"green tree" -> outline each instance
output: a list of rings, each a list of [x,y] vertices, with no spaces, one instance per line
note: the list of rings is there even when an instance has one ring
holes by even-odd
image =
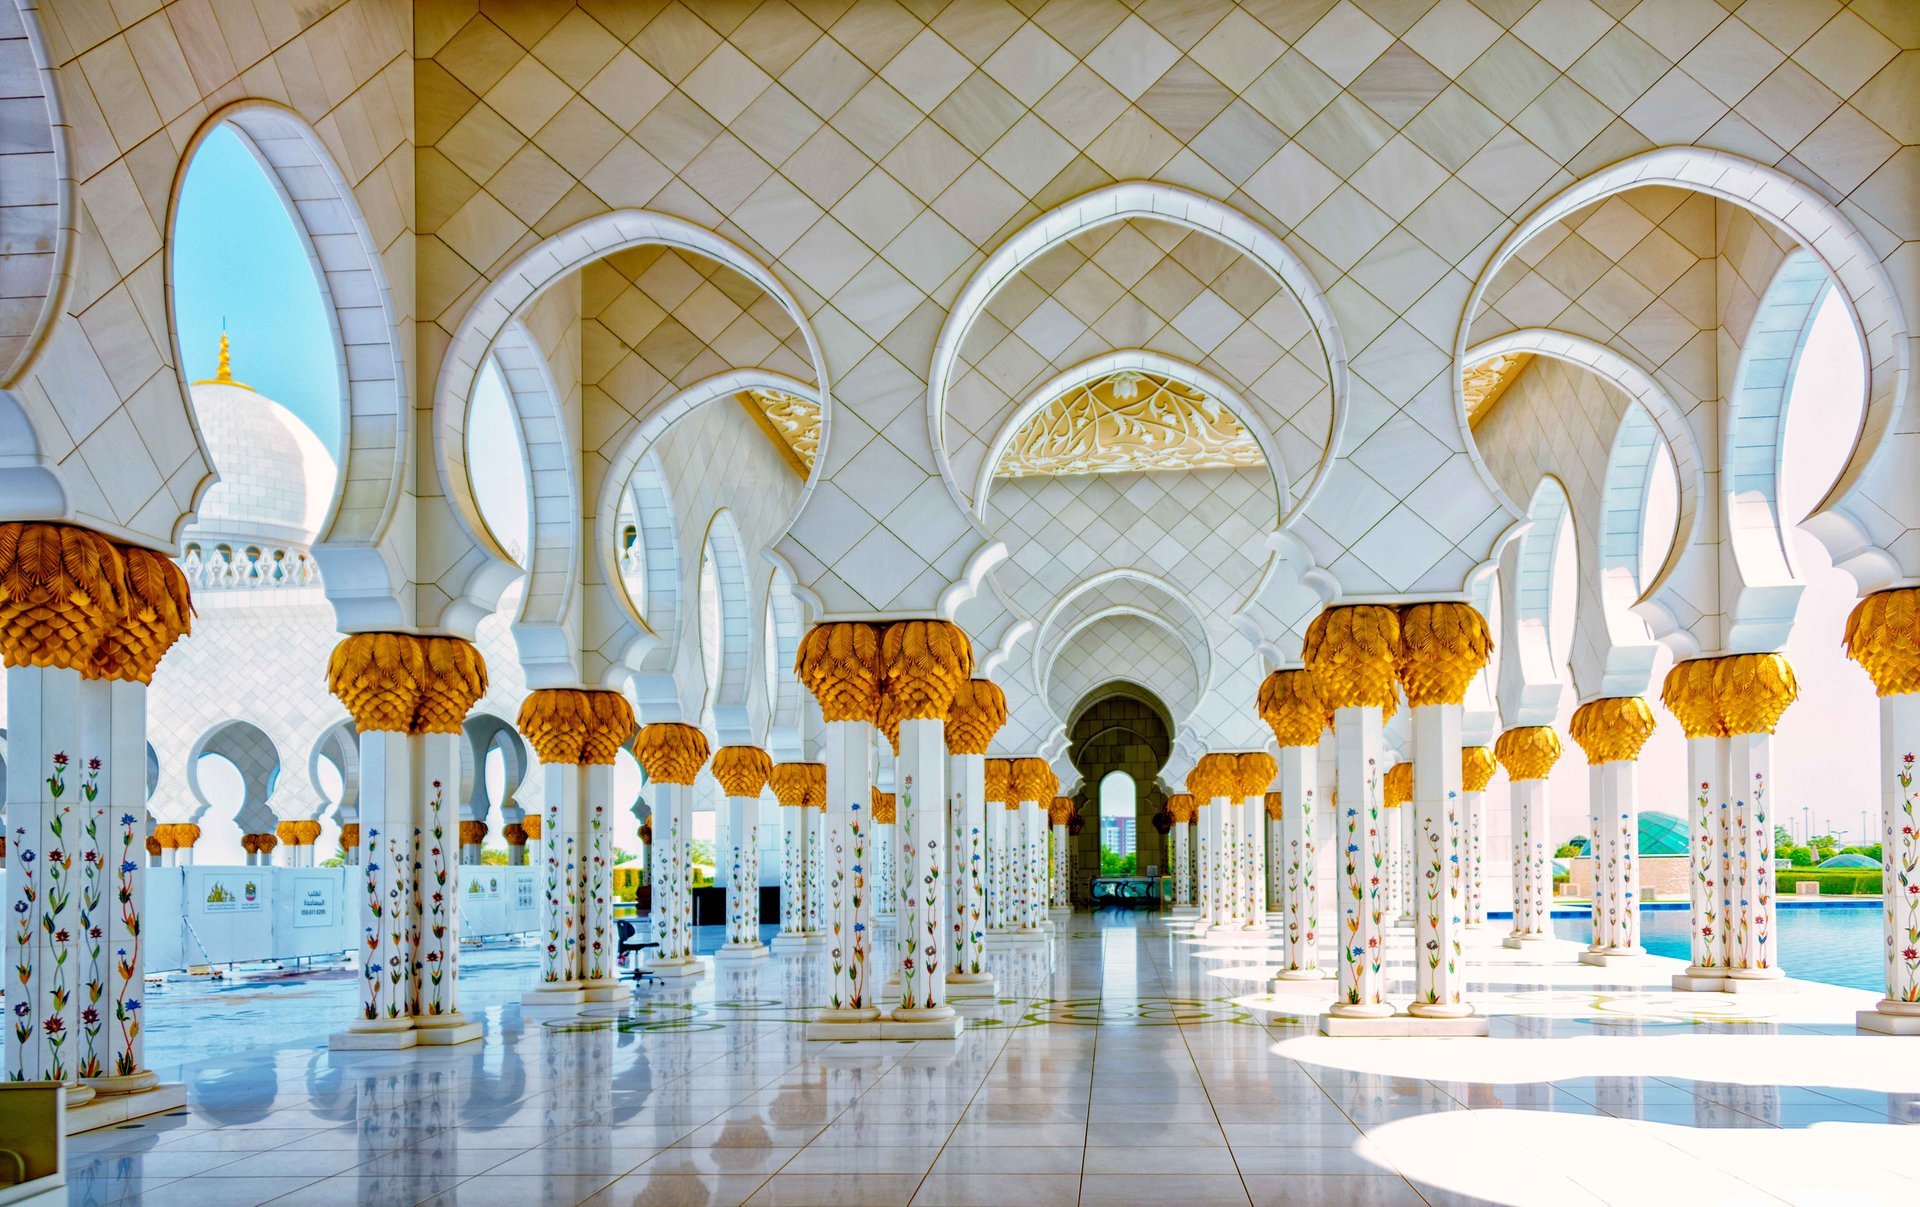
[[[1577,844],[1570,842],[1561,845],[1554,853],[1555,858],[1560,859],[1579,858],[1585,854],[1584,850]]]
[[[1133,855],[1121,855],[1110,847],[1103,845],[1100,850],[1101,858],[1101,875],[1109,877],[1134,875],[1137,867],[1137,857]]]
[[[1820,860],[1815,851],[1803,846],[1794,846],[1789,850],[1788,861],[1791,867],[1811,867],[1817,864]]]

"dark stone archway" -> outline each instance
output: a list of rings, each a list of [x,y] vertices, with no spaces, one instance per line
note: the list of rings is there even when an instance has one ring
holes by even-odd
[[[1165,840],[1152,825],[1152,818],[1164,805],[1165,793],[1156,778],[1172,752],[1173,732],[1167,709],[1152,692],[1126,681],[1112,681],[1088,693],[1076,709],[1067,731],[1070,739],[1068,757],[1083,778],[1075,799],[1081,815],[1087,823],[1073,845],[1074,893],[1076,902],[1086,899],[1086,883],[1099,865],[1099,785],[1110,772],[1123,771],[1133,779],[1137,789],[1135,824],[1139,868],[1165,867]]]

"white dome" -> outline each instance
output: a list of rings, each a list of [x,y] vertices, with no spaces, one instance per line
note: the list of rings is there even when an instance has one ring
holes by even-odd
[[[201,433],[219,478],[202,496],[196,517],[183,534],[185,541],[233,540],[277,544],[309,545],[320,528],[331,501],[337,472],[332,456],[307,425],[282,405],[244,386],[206,381],[189,388]]]

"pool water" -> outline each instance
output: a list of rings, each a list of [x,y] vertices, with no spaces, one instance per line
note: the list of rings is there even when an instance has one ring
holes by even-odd
[[[1781,902],[1777,908],[1779,964],[1790,977],[1883,993],[1884,989],[1882,907],[1878,898],[1863,901]],[[1641,906],[1642,943],[1650,953],[1686,960],[1690,954],[1689,909],[1684,903]],[[1583,909],[1576,913],[1555,911],[1552,922],[1556,936],[1585,943],[1592,940],[1590,913]]]

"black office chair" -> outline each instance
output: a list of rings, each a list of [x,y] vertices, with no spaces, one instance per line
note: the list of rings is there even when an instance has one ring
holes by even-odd
[[[641,955],[647,949],[660,947],[659,942],[650,940],[642,941],[639,937],[638,918],[617,918],[616,922],[617,932],[616,959],[631,955],[634,981],[638,982],[657,978],[643,966]]]

